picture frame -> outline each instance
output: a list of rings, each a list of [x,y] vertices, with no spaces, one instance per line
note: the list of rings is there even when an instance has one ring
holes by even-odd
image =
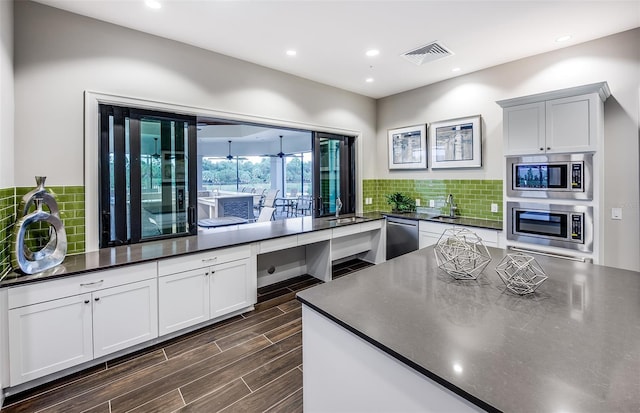
[[[458,168],[475,168],[482,167],[482,128],[480,115],[441,121],[432,123],[429,128],[429,138],[431,145],[431,169]]]
[[[389,170],[402,169],[427,169],[427,149],[426,136],[427,124],[418,125],[388,130],[388,166]]]

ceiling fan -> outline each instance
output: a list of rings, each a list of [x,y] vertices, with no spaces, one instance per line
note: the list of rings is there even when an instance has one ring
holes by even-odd
[[[283,158],[286,156],[292,156],[296,154],[290,153],[284,153],[283,150],[283,136],[281,135],[279,135],[280,143],[280,152],[274,155],[270,154],[266,154],[262,156],[271,157],[278,157],[282,159]]]

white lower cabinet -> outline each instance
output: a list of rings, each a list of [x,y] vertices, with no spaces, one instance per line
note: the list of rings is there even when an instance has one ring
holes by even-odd
[[[209,286],[208,269],[197,269],[176,274],[159,277],[159,334],[163,335],[209,320]]]
[[[152,339],[158,337],[157,308],[157,282],[155,278],[71,296],[9,309],[8,315],[9,323],[10,385],[13,386],[62,370]],[[40,289],[47,289],[47,282],[43,284],[25,287],[33,291],[33,296],[37,296]],[[29,295],[27,290],[16,295],[24,297]],[[86,284],[99,285],[95,282]]]
[[[9,310],[9,323],[10,385],[17,385],[28,381],[93,359],[91,293],[64,298]]]
[[[244,258],[201,268],[159,277],[159,331],[160,335],[171,333],[251,306],[257,302],[257,281],[255,271],[252,271],[250,258]]]
[[[97,291],[92,293],[93,315],[93,356],[97,358],[158,337],[157,286],[157,280],[153,279]]]
[[[482,240],[485,246],[492,247],[500,247],[501,245],[499,231],[491,229],[474,227],[458,226],[453,224],[428,221],[419,221],[419,248],[423,248],[432,245],[436,244],[446,229],[459,228],[465,228],[477,234]]]
[[[256,282],[252,282],[256,275],[252,277],[249,268],[249,260],[246,259],[218,265],[212,268],[209,276],[210,306],[210,317],[213,319],[255,304],[257,291]]]

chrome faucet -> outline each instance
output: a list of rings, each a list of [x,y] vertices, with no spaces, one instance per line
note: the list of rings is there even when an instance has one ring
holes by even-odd
[[[453,195],[451,194],[450,193],[447,197],[446,202],[449,206],[449,217],[451,218],[455,218],[455,211],[457,208],[453,200]]]
[[[336,218],[340,217],[339,216],[340,210],[341,210],[343,205],[341,200],[340,197],[337,197],[336,200],[336,210],[335,208]]]

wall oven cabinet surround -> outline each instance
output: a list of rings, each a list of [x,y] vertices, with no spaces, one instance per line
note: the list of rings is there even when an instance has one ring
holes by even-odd
[[[10,288],[8,292],[9,353],[10,385],[14,386],[121,350],[158,337],[156,263],[128,266],[126,270],[118,269],[107,270],[86,275]]]
[[[575,250],[588,253],[593,251],[593,207],[584,205],[547,204],[541,203],[529,203],[507,202],[507,239],[517,241],[553,247],[558,247],[569,250]]]
[[[610,94],[607,82],[583,86],[519,98],[504,100],[496,102],[503,108],[503,130],[505,150],[505,155],[525,155],[551,153],[563,153],[592,152],[598,150],[599,140],[603,128],[604,110],[603,103]]]
[[[506,192],[509,197],[572,199],[593,200],[593,154],[589,153],[579,154],[538,155],[532,156],[507,157],[507,172]]]
[[[158,261],[159,282],[159,335],[164,335],[235,312],[252,307],[257,302],[257,283],[255,267],[255,254],[252,254],[251,247],[247,245]]]

